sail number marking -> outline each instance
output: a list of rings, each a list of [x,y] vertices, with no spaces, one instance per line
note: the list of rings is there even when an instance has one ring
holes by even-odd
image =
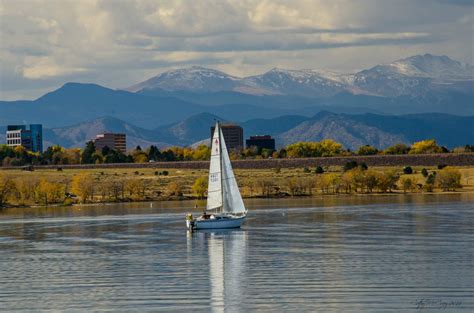
[[[219,178],[219,174],[217,173],[211,173],[210,176],[210,181],[214,183],[215,182],[217,182]]]

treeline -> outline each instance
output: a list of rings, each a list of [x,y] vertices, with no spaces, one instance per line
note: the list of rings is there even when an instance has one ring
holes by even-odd
[[[91,141],[86,144],[85,149],[75,148],[67,149],[56,145],[48,147],[44,153],[33,153],[19,146],[14,148],[4,145],[0,145],[0,165],[5,166],[82,164],[123,163],[140,163],[165,161],[185,161],[208,160],[210,156],[210,148],[204,144],[195,148],[187,147],[172,147],[161,150],[153,145],[144,150],[139,146],[125,154],[107,147],[100,150],[96,149],[95,144]],[[450,150],[437,144],[435,140],[425,140],[416,142],[410,146],[403,144],[397,144],[382,150],[369,146],[361,146],[355,151],[344,149],[341,143],[328,139],[317,142],[300,142],[288,145],[278,150],[262,149],[251,147],[230,152],[230,159],[246,159],[291,158],[345,156],[362,155],[391,155],[414,154],[445,153],[455,153],[474,152],[474,146],[468,145]]]
[[[266,197],[287,195],[292,196],[307,196],[315,193],[326,194],[343,194],[362,193],[366,194],[377,193],[390,193],[395,191],[412,192],[432,192],[437,188],[442,191],[454,191],[459,188],[462,188],[461,181],[461,173],[455,168],[445,167],[438,171],[433,171],[429,172],[424,168],[421,173],[424,179],[420,180],[410,175],[413,174],[411,167],[404,168],[403,171],[392,170],[378,171],[369,169],[363,164],[359,165],[356,164],[346,165],[342,173],[326,173],[319,167],[314,169],[315,176],[294,177],[290,177],[283,179],[277,179],[263,178],[251,180],[244,186],[247,190],[249,196],[259,196]],[[304,169],[309,173],[310,169]]]
[[[102,172],[94,173],[86,172],[69,177],[61,175],[59,177],[47,176],[41,178],[7,175],[0,172],[0,208],[9,204],[25,206],[60,204],[68,205],[75,203],[139,201],[150,200],[166,200],[192,198],[205,198],[207,191],[207,176],[200,176],[193,180],[186,180],[186,175],[169,177],[169,171],[160,172],[156,171],[150,177],[136,171],[134,175],[106,174]],[[446,167],[436,170],[421,170],[420,175],[416,175],[411,167],[406,167],[402,170],[376,170],[368,169],[366,165],[350,162],[344,167],[342,172],[325,172],[323,168],[318,167],[312,170],[305,167],[303,173],[292,171],[290,175],[280,174],[281,169],[276,168],[274,174],[267,173],[264,177],[256,177],[252,175],[238,178],[239,186],[244,197],[268,197],[309,196],[315,194],[391,193],[395,191],[402,192],[432,192],[436,189],[444,191],[450,191],[462,188],[460,171],[454,168]]]

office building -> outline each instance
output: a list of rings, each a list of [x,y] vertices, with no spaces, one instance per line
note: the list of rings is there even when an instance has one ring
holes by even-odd
[[[42,124],[30,124],[28,129],[26,125],[8,125],[6,135],[7,145],[11,147],[21,146],[25,148],[26,150],[34,152],[43,152],[43,145]]]
[[[124,153],[126,152],[126,134],[120,133],[105,133],[103,134],[99,134],[95,136],[97,137],[93,140],[97,150],[101,150],[106,146],[111,149],[115,150],[119,152]]]
[[[264,149],[275,150],[275,139],[268,135],[259,136],[261,135],[257,136],[250,136],[250,138],[246,140],[246,147],[248,148],[253,147],[257,147],[259,150]]]
[[[221,127],[225,143],[228,150],[240,149],[243,148],[243,128],[237,125],[233,124],[221,124]],[[213,136],[215,127],[213,127],[215,126],[211,127],[211,141]]]

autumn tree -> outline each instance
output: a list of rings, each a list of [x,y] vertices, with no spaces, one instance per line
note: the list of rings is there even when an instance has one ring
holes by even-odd
[[[437,145],[436,140],[432,139],[430,140],[424,140],[413,143],[409,152],[411,154],[424,154],[435,153],[439,153],[443,152],[443,149],[439,146]]]
[[[200,199],[204,198],[205,195],[207,191],[208,185],[207,177],[201,176],[203,177],[198,177],[195,181],[192,187],[192,190],[195,195]]]
[[[416,188],[416,184],[414,180],[411,178],[407,177],[403,177],[400,181],[404,193],[406,193],[408,191],[412,191]]]
[[[4,206],[7,202],[10,196],[11,196],[15,189],[15,184],[11,176],[3,175],[0,174],[0,207]]]
[[[460,188],[462,187],[461,182],[461,173],[456,169],[448,167],[446,167],[439,171],[439,172],[436,176],[436,182],[440,188],[444,191],[448,191],[453,190],[453,192],[456,188]]]
[[[93,199],[94,191],[94,180],[91,174],[80,174],[78,175],[77,175],[72,178],[71,189],[72,193],[73,193],[80,197],[80,198],[83,203],[87,202],[88,199],[92,200]]]
[[[183,194],[183,189],[182,185],[175,182],[170,182],[167,186],[167,190],[169,194],[169,195],[174,196],[182,196]]]
[[[44,205],[48,205],[54,203],[63,202],[65,193],[64,190],[64,185],[60,183],[55,182],[51,182],[43,178],[42,178],[37,185],[35,191],[36,198],[39,203]]]
[[[142,199],[145,197],[146,185],[144,180],[139,178],[131,178],[125,181],[125,191],[128,192],[128,193],[131,198],[138,199]]]

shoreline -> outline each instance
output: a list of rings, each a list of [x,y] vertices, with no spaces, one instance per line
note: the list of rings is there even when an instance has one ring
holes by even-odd
[[[270,200],[297,199],[295,200],[306,199],[341,198],[339,199],[350,198],[369,198],[404,196],[408,197],[415,196],[463,195],[468,194],[474,195],[474,190],[457,190],[457,191],[413,192],[369,193],[322,194],[287,196],[272,196],[268,197],[264,196],[260,196],[244,197],[244,199]],[[109,201],[102,202],[74,203],[70,204],[58,203],[46,205],[11,205],[0,207],[0,211],[8,209],[33,209],[56,208],[64,208],[69,207],[74,208],[98,206],[108,206],[128,204],[147,204],[159,202],[174,202],[178,203],[184,201],[198,201],[205,202],[207,198],[200,199],[197,197],[193,197],[171,197],[167,199],[158,199],[123,201],[117,201],[113,202]]]

